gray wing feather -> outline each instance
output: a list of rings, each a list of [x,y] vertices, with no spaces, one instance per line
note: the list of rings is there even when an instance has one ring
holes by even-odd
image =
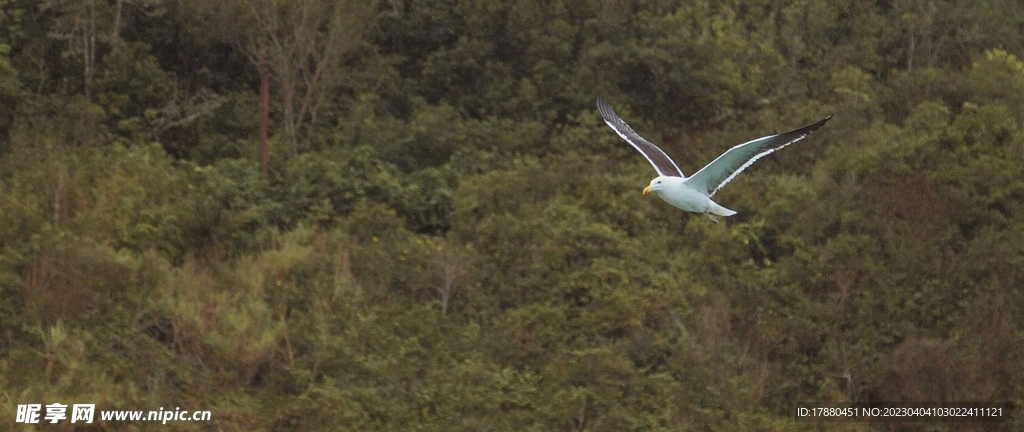
[[[762,157],[802,139],[815,130],[819,128],[833,117],[830,116],[817,122],[785,133],[760,138],[733,147],[696,173],[686,181],[688,185],[701,192],[711,196],[745,169]]]
[[[641,137],[635,132],[620,118],[616,114],[608,101],[603,95],[599,95],[597,99],[597,106],[605,122],[621,137],[628,142],[641,153],[662,176],[669,176],[684,177],[683,173],[667,154],[653,144]]]

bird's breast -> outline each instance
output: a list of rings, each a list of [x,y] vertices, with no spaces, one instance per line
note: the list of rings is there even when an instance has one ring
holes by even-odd
[[[676,207],[689,212],[702,213],[706,211],[712,204],[711,199],[705,195],[684,184],[679,184],[672,187],[667,187],[657,191],[660,197],[669,204]]]

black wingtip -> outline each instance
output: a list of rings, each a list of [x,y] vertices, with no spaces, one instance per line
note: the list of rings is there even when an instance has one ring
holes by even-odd
[[[825,118],[816,122],[797,129],[792,132],[799,131],[809,133],[821,127],[834,117],[834,113]]]
[[[597,105],[598,109],[602,116],[608,121],[615,121],[617,116],[614,110],[611,106],[610,101],[602,94],[597,95]]]
[[[793,130],[779,134],[774,135],[789,140],[798,137],[802,137],[807,135],[825,125],[828,121],[834,117],[834,114],[821,120]]]

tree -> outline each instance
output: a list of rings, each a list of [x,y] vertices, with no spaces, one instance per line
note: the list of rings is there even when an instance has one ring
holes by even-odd
[[[442,315],[448,315],[450,301],[455,291],[457,285],[467,274],[474,260],[469,254],[471,249],[468,243],[464,249],[455,244],[445,241],[428,243],[429,247],[434,248],[431,252],[437,283],[429,286],[440,295],[442,307]]]
[[[50,0],[41,4],[39,8],[43,11],[54,9],[58,15],[54,22],[53,32],[49,35],[55,39],[67,41],[65,55],[79,58],[83,69],[83,91],[86,99],[90,99],[92,83],[97,55],[96,51],[98,35],[97,26],[99,12],[95,0]],[[105,2],[101,6],[105,6]]]
[[[347,57],[363,43],[362,36],[373,23],[376,12],[376,2],[349,0],[341,2],[330,2],[322,0],[304,0],[293,2],[275,0],[243,1],[246,19],[254,25],[254,30],[248,34],[245,47],[253,63],[260,67],[264,65],[276,82],[277,98],[281,105],[283,128],[293,145],[316,122],[323,109],[336,100],[336,92],[352,81],[345,64]]]

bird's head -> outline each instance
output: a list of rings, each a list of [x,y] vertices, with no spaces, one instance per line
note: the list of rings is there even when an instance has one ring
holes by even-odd
[[[663,176],[659,176],[651,181],[649,185],[643,189],[643,194],[646,195],[652,192],[658,192],[661,188],[665,186],[667,179]]]

